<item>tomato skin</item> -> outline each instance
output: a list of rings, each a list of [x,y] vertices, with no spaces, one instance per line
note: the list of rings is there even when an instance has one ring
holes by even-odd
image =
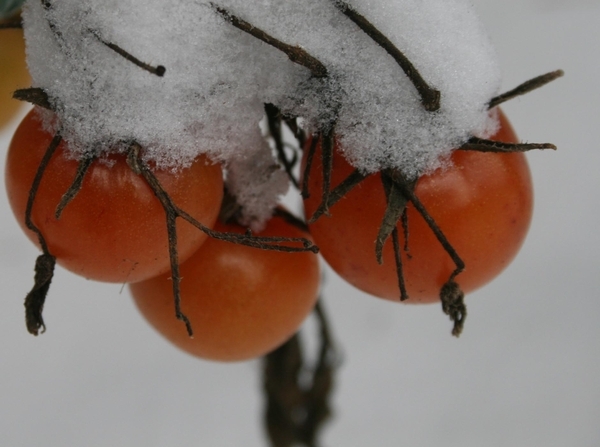
[[[181,309],[190,320],[194,333],[193,339],[188,336],[184,324],[175,318],[172,283],[168,274],[130,285],[133,298],[139,310],[154,328],[172,343],[188,353],[201,358],[222,361],[238,361],[258,357],[274,349],[291,337],[312,309],[317,299],[320,279],[318,257],[311,252],[285,253],[258,249],[213,239],[209,239],[194,255],[181,265]],[[281,218],[273,217],[259,236],[309,237],[306,233],[286,223]],[[238,225],[216,223],[215,230],[244,233],[245,229]]]
[[[492,280],[510,263],[520,249],[529,227],[533,205],[533,192],[531,178],[526,158],[522,153],[499,154],[456,150],[451,155],[452,166],[421,177],[417,182],[415,193],[467,266],[455,280],[465,292],[473,291]],[[309,226],[310,230],[326,261],[340,276],[363,291],[388,300],[398,301],[400,295],[391,239],[386,242],[383,253],[383,265],[378,264],[375,257],[375,242],[386,205],[380,174],[370,176],[330,209],[331,217],[324,216]],[[410,303],[427,303],[439,301],[439,291],[456,266],[413,206],[408,204],[409,256],[402,250],[403,270]],[[322,181],[319,146],[318,148],[309,183],[310,198],[305,201],[306,216],[311,216],[320,203]],[[354,170],[336,150],[333,161],[332,188]],[[505,115],[500,112],[500,129],[491,139],[506,142],[519,142]],[[403,229],[399,223],[400,245],[404,245]]]
[[[94,161],[85,176],[81,190],[65,208],[60,219],[54,218],[56,207],[75,178],[78,162],[65,156],[66,145],[62,142],[53,156],[43,176],[32,210],[32,220],[45,237],[50,253],[56,257],[58,263],[69,270],[86,278],[110,282],[131,282],[143,280],[170,270],[165,212],[145,180],[131,171],[123,155],[112,155],[103,161]],[[38,246],[37,235],[25,227],[25,212],[30,188],[40,162],[53,136],[43,130],[34,110],[25,117],[12,139],[7,157],[5,180],[10,205],[23,231]],[[190,168],[177,174],[161,171],[154,173],[177,205],[208,226],[212,226],[218,214],[222,198],[223,184],[221,168],[200,157]],[[206,240],[206,235],[186,222],[178,219],[177,227],[179,258],[184,261]]]

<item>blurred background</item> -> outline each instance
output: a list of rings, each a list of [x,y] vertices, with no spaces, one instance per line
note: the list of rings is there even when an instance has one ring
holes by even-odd
[[[460,340],[450,336],[451,324],[438,306],[401,306],[363,295],[329,272],[323,293],[342,358],[334,395],[335,416],[323,434],[323,446],[499,446],[592,447],[600,445],[600,213],[596,208],[600,187],[600,149],[593,129],[598,129],[600,94],[600,3],[596,0],[473,0],[495,43],[504,69],[504,91],[542,73],[562,68],[567,76],[503,107],[523,141],[556,143],[560,151],[529,154],[536,191],[536,209],[528,238],[515,262],[492,284],[468,296],[469,319]],[[26,333],[22,301],[31,286],[36,251],[18,228],[3,193],[0,198],[0,444],[7,446],[147,446],[188,445],[258,447],[267,445],[262,426],[261,362],[216,364],[190,357],[169,345],[140,318],[125,287],[86,281],[58,268],[44,314],[49,331],[37,338]],[[0,131],[0,148],[5,148],[25,109]]]

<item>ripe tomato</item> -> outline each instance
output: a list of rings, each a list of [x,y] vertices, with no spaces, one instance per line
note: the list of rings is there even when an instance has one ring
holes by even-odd
[[[12,98],[12,94],[16,89],[28,87],[30,83],[30,79],[25,60],[25,45],[23,37],[23,31],[19,29],[2,29],[0,33],[0,129],[25,105],[21,102]]]
[[[165,211],[151,189],[142,177],[133,173],[123,155],[110,155],[107,160],[94,161],[88,170],[81,189],[75,197],[65,208],[59,220],[55,219],[55,210],[61,199],[72,183],[79,163],[68,157],[63,141],[49,163],[42,179],[32,210],[32,221],[44,235],[50,251],[62,266],[86,278],[111,282],[131,282],[143,280],[170,270]],[[25,213],[28,196],[36,171],[53,136],[42,129],[34,109],[27,115],[18,128],[10,144],[6,166],[5,178],[9,201],[13,211],[25,233],[38,245],[37,235],[25,227]],[[199,157],[191,167],[176,174],[164,171],[154,172],[164,189],[169,193],[175,203],[205,225],[212,226],[219,212],[223,188],[221,168],[208,162],[204,157]],[[177,222],[178,249],[180,260],[186,259],[205,241],[206,235],[180,218]]]
[[[188,353],[202,358],[223,361],[238,361],[260,356],[276,348],[294,334],[317,300],[320,276],[317,256],[311,252],[290,253],[262,250],[210,238],[195,254],[180,266],[181,286],[181,309],[189,319],[194,331],[194,338],[189,337],[183,324],[175,318],[171,280],[168,274],[130,285],[131,292],[138,308],[153,327],[171,342]],[[258,236],[307,237],[306,233],[274,216]],[[245,229],[238,225],[217,223],[215,230],[244,233]]]
[[[532,185],[527,161],[522,153],[503,154],[456,150],[451,155],[452,166],[421,177],[417,182],[415,193],[466,265],[465,271],[456,277],[456,281],[466,293],[488,283],[503,270],[516,255],[526,235],[531,220],[533,200]],[[386,201],[380,175],[376,174],[368,177],[330,209],[331,217],[323,216],[310,226],[311,233],[329,265],[343,278],[358,288],[373,295],[391,300],[398,300],[400,295],[391,240],[387,241],[384,247],[382,266],[377,263],[375,255],[375,242],[386,206]],[[456,267],[420,214],[409,204],[407,209],[409,234],[408,241],[409,255],[402,250],[403,270],[410,303],[438,301],[440,289]],[[305,200],[306,214],[310,217],[320,203],[322,178],[319,145],[309,180],[310,199]],[[341,182],[353,169],[336,150],[333,161],[332,188]],[[505,116],[500,112],[500,129],[491,139],[506,142],[517,142],[517,137]],[[401,248],[404,244],[402,226],[398,225]]]

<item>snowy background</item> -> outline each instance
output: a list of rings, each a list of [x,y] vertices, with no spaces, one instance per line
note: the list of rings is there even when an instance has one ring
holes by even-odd
[[[336,417],[323,435],[324,446],[497,446],[594,447],[600,444],[600,213],[594,207],[600,186],[600,151],[591,130],[598,127],[600,92],[597,82],[600,65],[600,4],[595,0],[475,0],[475,4],[498,49],[504,73],[503,91],[539,74],[562,67],[565,78],[503,107],[523,140],[555,142],[560,151],[532,153],[529,157],[536,188],[536,208],[529,236],[516,261],[493,283],[468,297],[469,315],[464,333],[458,341],[449,335],[450,323],[438,307],[401,306],[371,298],[347,286],[330,272],[324,293],[336,338],[343,349],[344,362],[339,373],[334,402]],[[48,332],[35,339],[24,328],[22,299],[31,286],[36,251],[18,229],[4,196],[0,195],[0,444],[7,446],[154,446],[189,445],[266,447],[262,426],[259,361],[220,365],[192,358],[170,346],[141,319],[123,287],[86,281],[58,269],[45,310]],[[0,147],[7,147],[12,129],[0,133]]]

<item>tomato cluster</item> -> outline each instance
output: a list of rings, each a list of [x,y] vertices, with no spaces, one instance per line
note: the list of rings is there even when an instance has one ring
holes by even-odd
[[[77,192],[58,216],[57,210],[74,183],[82,164],[70,157],[67,145],[62,141],[48,159],[44,160],[54,136],[43,128],[37,109],[33,109],[23,120],[13,136],[7,156],[5,180],[10,205],[24,231],[33,242],[40,246],[42,234],[46,250],[64,267],[89,279],[130,284],[134,298],[143,315],[168,339],[185,350],[200,357],[228,361],[245,359],[265,354],[282,343],[294,333],[315,304],[319,283],[318,259],[312,252],[288,253],[260,249],[217,239],[206,240],[208,235],[184,220],[177,221],[176,246],[181,276],[181,295],[183,310],[194,329],[194,338],[190,337],[185,327],[174,316],[170,244],[164,209],[159,199],[142,176],[129,166],[127,155],[112,154],[91,159]],[[220,234],[245,234],[246,229],[238,225],[216,223],[222,202],[223,186],[221,167],[202,156],[188,168],[177,173],[156,170],[152,173],[172,202],[185,211],[187,216]],[[283,239],[279,248],[285,248],[287,239],[308,238],[308,233],[279,218],[273,218],[257,237]],[[43,174],[32,198],[32,185],[43,164]]]
[[[152,326],[181,349],[199,357],[225,361],[240,360],[263,355],[283,343],[294,333],[316,303],[319,285],[318,258],[308,251],[314,238],[325,260],[345,280],[365,292],[388,300],[430,304],[457,295],[462,307],[462,295],[491,281],[511,262],[523,242],[531,219],[533,200],[531,180],[525,156],[520,152],[495,153],[463,147],[453,151],[444,167],[407,182],[390,186],[390,178],[400,171],[391,169],[369,175],[359,174],[360,180],[328,207],[328,195],[358,171],[345,160],[343,146],[330,136],[331,160],[325,156],[323,135],[318,133],[304,147],[304,208],[310,225],[292,224],[278,215],[267,222],[264,231],[253,236],[249,230],[222,217],[224,184],[222,167],[201,154],[189,167],[176,172],[160,170],[144,159],[143,149],[133,141],[107,151],[75,157],[60,135],[60,127],[53,136],[46,127],[50,127],[36,107],[23,120],[14,135],[7,156],[5,179],[10,205],[26,235],[50,258],[69,270],[90,279],[129,284],[136,305]],[[0,96],[23,83],[23,65],[2,61],[2,66],[13,67],[15,72],[1,74]],[[10,29],[0,42],[0,54],[10,58],[22,56],[22,38]],[[512,144],[519,142],[505,115],[498,110],[499,128],[490,140]],[[37,280],[44,275],[36,270],[35,294],[44,289],[33,312],[40,313],[52,273],[43,284]],[[399,186],[394,221],[388,230],[392,189]],[[278,116],[279,128],[284,120],[300,140],[297,123]],[[282,163],[296,184],[291,164]],[[291,247],[299,241],[305,241],[304,250]],[[36,104],[51,109],[48,100]],[[323,206],[329,209],[316,218]],[[0,112],[11,109],[2,105]]]
[[[128,283],[140,312],[166,338],[184,350],[199,357],[227,361],[244,359],[266,354],[291,336],[311,310],[317,298],[319,279],[318,261],[314,254],[305,252],[292,254],[254,248],[208,236],[184,219],[176,223],[179,289],[174,289],[171,243],[167,229],[164,205],[125,154],[111,154],[90,159],[75,195],[65,204],[65,193],[74,187],[83,162],[74,160],[62,140],[49,158],[46,150],[53,144],[53,135],[44,129],[36,108],[26,116],[15,133],[8,152],[5,177],[10,205],[28,237],[39,246],[43,235],[45,247],[66,269],[94,280]],[[526,159],[522,153],[503,154],[456,150],[450,155],[449,166],[424,175],[416,183],[414,192],[468,267],[456,279],[462,290],[469,292],[494,278],[515,256],[527,232],[532,210],[532,186]],[[400,301],[396,256],[400,255],[409,303],[438,302],[440,291],[456,267],[451,256],[412,203],[406,204],[406,219],[398,224],[399,244],[384,244],[381,265],[375,257],[375,242],[387,204],[381,173],[369,176],[331,207],[329,215],[310,223],[310,231],[325,259],[340,276],[363,291],[388,300]],[[221,167],[200,156],[190,167],[178,173],[152,170],[168,197],[190,216],[218,234],[247,234],[243,226],[217,221],[222,204],[223,184]],[[317,160],[307,181],[309,195],[304,204],[308,217],[318,209],[323,191],[320,142],[314,154]],[[310,238],[306,231],[274,216],[259,237]],[[333,154],[331,185],[332,189],[353,171],[337,147]],[[500,112],[500,127],[492,139],[510,143],[518,141],[506,117]],[[181,299],[181,311],[195,332],[192,339],[173,311],[173,295]],[[44,168],[34,195],[31,188],[43,164]]]

